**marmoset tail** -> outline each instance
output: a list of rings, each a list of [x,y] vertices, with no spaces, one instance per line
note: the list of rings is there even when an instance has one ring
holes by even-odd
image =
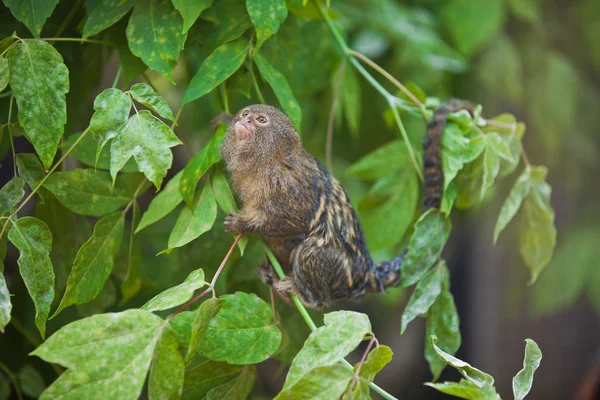
[[[225,222],[225,231],[259,235],[268,243],[286,273],[286,278],[279,279],[268,260],[259,266],[259,273],[264,281],[270,284],[283,299],[295,294],[308,308],[320,308],[335,301],[360,297],[367,291],[380,292],[398,283],[405,253],[391,260],[375,264],[368,251],[363,231],[345,190],[303,146],[301,140],[289,118],[276,108],[265,105],[253,105],[244,108],[231,120],[222,149],[223,157],[231,174],[234,189],[244,205],[238,214],[230,213]],[[444,186],[440,152],[441,138],[448,114],[465,108],[472,113],[473,105],[453,99],[439,108],[434,114],[429,124],[424,146],[425,190],[423,205],[425,210],[440,206]]]

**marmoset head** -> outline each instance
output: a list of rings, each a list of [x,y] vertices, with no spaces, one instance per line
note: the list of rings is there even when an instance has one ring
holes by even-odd
[[[269,105],[255,104],[243,108],[235,115],[229,125],[227,134],[222,149],[225,160],[230,168],[235,168],[251,162],[263,162],[267,163],[280,161],[292,153],[296,148],[301,147],[301,141],[290,118],[278,109]]]

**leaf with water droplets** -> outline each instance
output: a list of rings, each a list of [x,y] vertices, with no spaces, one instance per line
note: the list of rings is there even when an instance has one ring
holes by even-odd
[[[110,172],[114,182],[120,170],[130,158],[134,157],[139,169],[149,180],[153,182],[156,188],[160,189],[164,177],[171,166],[173,158],[170,148],[182,143],[173,132],[171,128],[155,117],[148,110],[143,110],[131,117],[121,129],[111,144],[111,163]]]
[[[74,304],[83,304],[92,300],[100,293],[111,273],[114,265],[114,259],[120,247],[122,239],[124,226],[124,212],[115,212],[104,217],[97,222],[92,236],[78,251],[70,274],[67,283],[64,295],[57,309],[51,318],[52,319],[65,308]]]
[[[49,256],[52,246],[52,235],[47,225],[43,222],[33,217],[23,217],[14,222],[8,234],[8,238],[20,252],[18,261],[20,273],[35,306],[35,323],[42,337],[45,337],[46,322],[54,296],[54,285],[55,277],[52,262]]]
[[[73,322],[61,328],[30,354],[40,357],[47,362],[61,365],[68,369],[42,394],[41,399],[82,399],[86,398],[105,399],[135,399],[139,397],[156,347],[163,335],[174,335],[168,324],[157,316],[145,310],[134,309],[118,313],[111,313],[96,315]]]
[[[66,104],[65,95],[69,90],[69,73],[59,52],[46,42],[38,40],[24,40],[12,47],[8,54],[11,90],[17,101],[19,121],[47,170],[51,167],[66,121]]]
[[[146,65],[158,72],[170,77],[177,63],[180,51],[183,50],[187,35],[183,32],[183,19],[170,0],[146,0],[136,2],[126,30],[127,39],[132,53],[142,59]]]

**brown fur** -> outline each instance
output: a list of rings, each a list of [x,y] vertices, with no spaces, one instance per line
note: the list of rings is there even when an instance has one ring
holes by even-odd
[[[285,299],[294,294],[309,308],[320,308],[337,300],[361,297],[366,291],[379,292],[390,286],[397,284],[404,253],[392,260],[375,265],[368,251],[360,223],[344,189],[302,145],[301,140],[289,118],[276,108],[265,105],[252,105],[241,110],[231,121],[222,149],[223,157],[231,174],[234,189],[243,202],[243,210],[226,218],[225,229],[229,232],[241,232],[259,235],[268,243],[287,275],[284,279],[279,280],[268,260],[259,266],[259,274],[264,281],[269,284]],[[429,127],[424,156],[426,192],[423,207],[438,207],[443,189],[443,177],[439,155],[441,135],[449,108],[436,112]],[[258,122],[260,116],[268,118],[268,124]]]

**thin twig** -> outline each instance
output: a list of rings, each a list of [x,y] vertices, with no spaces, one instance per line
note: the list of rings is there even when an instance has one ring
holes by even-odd
[[[344,58],[339,70],[334,89],[332,103],[329,116],[327,132],[326,149],[326,162],[327,168],[330,173],[333,173],[332,154],[332,150],[334,129],[334,125],[338,101],[344,74],[346,62]]]
[[[389,73],[380,66],[363,54],[349,48],[348,54],[357,58],[364,62],[370,66],[386,78],[402,91],[407,97],[409,97],[414,104],[419,107],[426,121],[428,118],[427,112],[423,103],[409,90],[401,83]]]
[[[357,366],[357,368],[354,375],[354,378],[349,388],[348,393],[352,392],[353,389],[355,385],[359,378],[359,374],[361,370],[361,369],[364,364],[372,346],[376,341],[375,334],[371,333],[372,337],[369,343],[368,344],[366,349],[362,356],[360,361]]]
[[[17,174],[16,157],[16,153],[12,134],[11,123],[14,96],[11,93],[11,95],[9,103],[8,122],[7,126],[9,135],[13,158],[13,165],[14,175],[16,178]]]
[[[115,75],[114,82],[113,80],[112,88],[116,88],[120,79],[122,72],[122,66],[119,66],[119,67]]]
[[[178,314],[184,311],[207,294],[214,290],[215,285],[218,278],[233,252],[243,235],[241,232],[236,238],[234,242],[220,265],[207,289],[200,294],[196,296],[182,306],[176,311],[165,319],[165,322],[169,322]]]

